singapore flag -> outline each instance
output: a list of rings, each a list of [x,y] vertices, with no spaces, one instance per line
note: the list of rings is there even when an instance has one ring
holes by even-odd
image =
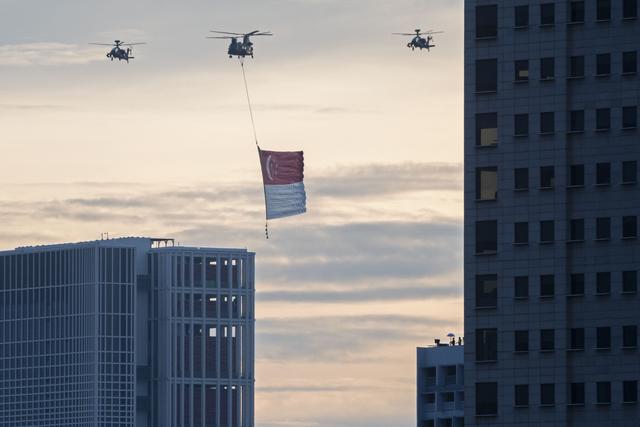
[[[304,176],[304,157],[302,151],[288,152],[267,151],[259,149],[264,186],[267,220],[302,214],[306,212],[306,194],[303,180]]]

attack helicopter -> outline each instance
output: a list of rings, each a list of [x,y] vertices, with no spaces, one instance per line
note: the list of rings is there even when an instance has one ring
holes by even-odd
[[[433,31],[431,30],[423,32],[419,29],[415,29],[413,33],[393,33],[394,35],[411,36],[415,37],[406,45],[413,50],[419,48],[420,50],[424,49],[431,50],[429,49],[436,46],[430,43],[433,41],[433,34],[443,33],[443,31]],[[420,37],[424,35],[428,36],[426,38]]]
[[[115,40],[113,44],[101,43],[88,43],[92,45],[107,46],[113,47],[111,51],[105,55],[112,61],[117,58],[120,61],[124,60],[128,63],[130,59],[135,59],[132,55],[133,51],[131,47],[137,45],[142,45],[147,43],[125,43],[119,40]],[[126,49],[121,48],[121,46],[127,46]]]
[[[237,56],[239,58],[243,58],[250,55],[253,59],[254,53],[253,43],[250,41],[250,37],[257,36],[274,36],[270,31],[262,32],[258,30],[249,33],[238,33],[218,31],[210,31],[211,33],[220,34],[224,34],[221,36],[209,36],[208,39],[227,39],[231,40],[228,50],[229,59],[234,57],[232,56]],[[240,42],[239,39],[243,39]]]

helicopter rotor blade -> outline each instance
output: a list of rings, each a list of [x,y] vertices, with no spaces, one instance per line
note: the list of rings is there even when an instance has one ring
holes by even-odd
[[[111,43],[112,44],[100,43],[87,43],[90,45],[107,46],[115,46],[115,44]]]
[[[218,31],[208,31],[211,33],[226,34],[238,36],[242,36],[245,34],[232,32]]]
[[[144,45],[148,43],[145,42],[140,42],[136,43],[120,43],[125,45],[127,46]]]
[[[208,36],[207,39],[232,39],[236,37],[224,36]]]
[[[417,33],[391,33],[394,35],[411,36],[415,35]]]
[[[273,34],[269,32],[264,32],[266,33],[259,33],[251,34],[251,36],[273,36]]]

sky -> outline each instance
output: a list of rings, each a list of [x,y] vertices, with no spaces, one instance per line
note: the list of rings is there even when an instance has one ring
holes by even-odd
[[[227,1],[111,0],[0,0],[0,123],[2,150],[0,173],[0,247],[92,240],[109,231],[110,236],[167,236],[187,245],[246,248],[257,253],[256,427],[407,427],[415,425],[415,349],[451,332],[462,333],[462,229],[463,47],[462,0],[245,0]],[[304,150],[308,214],[270,222],[271,239],[264,239],[264,211],[261,178],[238,60],[227,58],[225,41],[204,39],[209,29],[239,32],[268,29],[275,37],[255,38],[256,57],[245,62],[260,145],[269,150]],[[411,31],[415,28],[441,30],[430,53],[407,50],[408,40],[390,33]],[[149,43],[136,48],[130,64],[107,61],[107,49],[87,44],[115,40]]]

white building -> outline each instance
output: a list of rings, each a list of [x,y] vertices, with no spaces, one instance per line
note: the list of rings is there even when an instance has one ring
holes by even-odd
[[[463,427],[464,421],[464,345],[441,344],[437,339],[434,345],[426,348],[417,348],[417,427]]]
[[[109,427],[253,427],[254,361],[254,254],[242,249],[175,247],[171,239],[123,238],[79,243],[20,248],[0,253],[0,427],[64,426]]]

